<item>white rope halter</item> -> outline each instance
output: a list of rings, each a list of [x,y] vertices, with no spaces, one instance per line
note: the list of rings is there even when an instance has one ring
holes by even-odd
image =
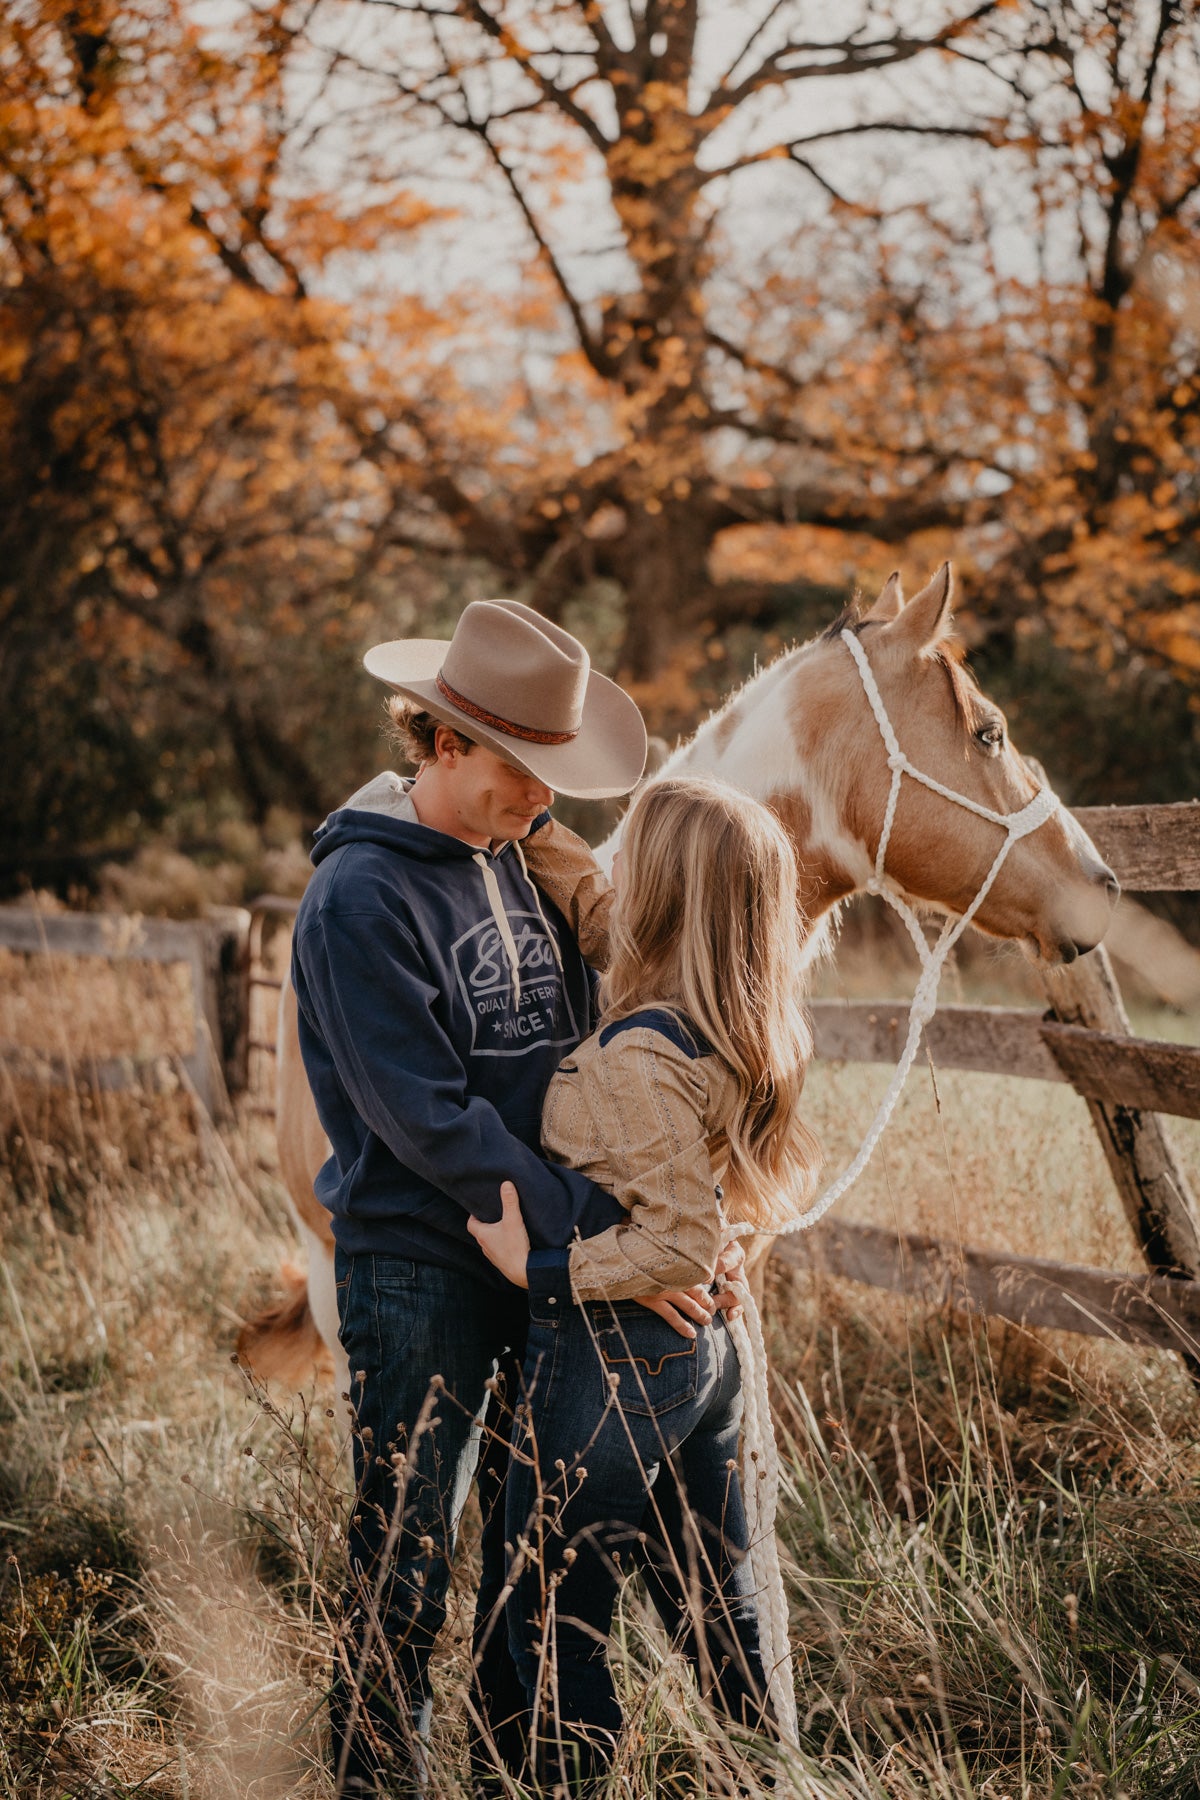
[[[915,767],[900,748],[872,670],[858,637],[848,629],[840,635],[853,657],[886,749],[891,781],[873,874],[866,884],[866,892],[879,895],[902,918],[923,968],[910,1009],[906,1042],[893,1076],[859,1151],[841,1175],[831,1182],[811,1208],[781,1229],[784,1235],[810,1227],[858,1181],[893,1113],[916,1056],[924,1028],[936,1010],[940,978],[948,956],[980,909],[1013,846],[1055,816],[1062,809],[1060,799],[1047,784],[1021,810],[1003,815],[946,786]],[[932,791],[1001,828],[1005,837],[973,901],[957,919],[948,919],[932,950],[928,946],[918,918],[898,884],[886,875],[885,862],[903,778],[906,774]]]
[[[853,1186],[865,1168],[893,1114],[918,1051],[923,1030],[936,1009],[940,979],[947,957],[981,907],[1013,846],[1060,812],[1061,801],[1046,785],[1018,812],[1003,815],[949,788],[913,766],[900,747],[869,662],[857,636],[847,628],[840,636],[853,657],[886,749],[891,781],[873,872],[865,891],[879,895],[900,915],[923,967],[911,1005],[906,1042],[895,1070],[858,1153],[808,1210],[779,1229],[781,1236],[811,1227]],[[786,1605],[774,1526],[780,1475],[770,1416],[766,1358],[758,1313],[746,1283],[735,1283],[745,1316],[731,1328],[744,1373],[743,1486],[749,1531],[749,1560],[759,1608],[760,1644],[780,1731],[793,1744],[798,1738]],[[932,950],[901,887],[886,874],[885,861],[904,775],[1002,829],[1005,837],[973,901],[957,919],[948,919]],[[751,1227],[735,1225],[729,1235],[746,1235]]]

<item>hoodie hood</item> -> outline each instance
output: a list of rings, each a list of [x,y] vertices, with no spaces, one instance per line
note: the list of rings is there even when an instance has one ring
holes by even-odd
[[[421,824],[410,794],[412,781],[385,770],[362,787],[339,808],[330,813],[314,835],[313,864],[318,867],[332,853],[350,843],[373,842],[423,861],[468,860],[477,854],[473,846]]]
[[[412,777],[406,780],[386,770],[359,789],[341,808],[330,814],[316,834],[312,860],[315,867],[336,851],[351,843],[374,843],[425,862],[472,861],[478,867],[488,905],[507,957],[515,1009],[521,1007],[521,958],[493,865],[496,858],[511,851],[561,973],[562,959],[556,936],[549,929],[536,885],[531,880],[519,842],[504,844],[494,854],[421,824],[411,797]],[[530,828],[536,830],[551,816],[545,811]]]
[[[374,812],[415,824],[421,824],[410,794],[415,777],[402,778],[389,770],[380,773],[354,793],[339,810]]]

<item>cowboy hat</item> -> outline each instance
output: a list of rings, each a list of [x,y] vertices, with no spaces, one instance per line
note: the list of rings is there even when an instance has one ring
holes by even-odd
[[[629,792],[642,775],[647,749],[646,731],[636,704],[615,684],[592,670],[587,650],[579,641],[520,602],[498,599],[471,602],[462,613],[451,640],[404,639],[375,645],[364,656],[366,670],[434,717],[490,749],[563,795],[586,799],[608,798]]]

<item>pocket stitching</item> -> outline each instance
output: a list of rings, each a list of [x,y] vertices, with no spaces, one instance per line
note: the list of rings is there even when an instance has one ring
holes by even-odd
[[[608,1349],[602,1344],[601,1353],[605,1361],[612,1364],[641,1364],[650,1380],[658,1377],[666,1363],[684,1357],[694,1359],[696,1352],[696,1345],[692,1343],[680,1350],[664,1352],[652,1369],[648,1358],[627,1352],[620,1355],[611,1355]]]
[[[373,1286],[377,1289],[391,1290],[412,1288],[418,1285],[417,1266],[413,1260],[398,1258],[394,1260],[403,1265],[402,1269],[380,1271],[377,1257],[372,1259],[372,1274]]]
[[[696,1343],[692,1342],[677,1350],[664,1352],[660,1358],[657,1372],[651,1372],[649,1359],[631,1352],[622,1344],[620,1356],[611,1355],[601,1334],[598,1344],[606,1401],[616,1399],[618,1406],[631,1415],[651,1418],[670,1412],[694,1399],[698,1388]],[[676,1371],[677,1383],[670,1392],[658,1396],[648,1390],[646,1384],[660,1374],[667,1363],[686,1360],[687,1370]],[[609,1370],[619,1376],[621,1364],[632,1373],[630,1383],[620,1383],[615,1395],[608,1387]],[[647,1374],[640,1378],[633,1375],[634,1367],[640,1363]]]

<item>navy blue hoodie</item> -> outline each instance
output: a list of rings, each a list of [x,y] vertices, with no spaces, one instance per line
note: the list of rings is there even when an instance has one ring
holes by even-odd
[[[292,978],[299,1004],[300,1047],[317,1110],[334,1152],[316,1177],[315,1194],[330,1211],[335,1239],[349,1253],[384,1252],[462,1270],[504,1286],[467,1231],[468,1214],[490,1222],[499,1217],[501,1181],[515,1181],[533,1247],[564,1247],[576,1232],[588,1237],[625,1216],[614,1198],[576,1172],[547,1163],[539,1155],[541,1112],[546,1089],[558,1064],[592,1029],[592,980],[561,913],[535,890],[513,845],[493,855],[419,824],[402,782],[383,776],[328,819],[317,834],[313,876],[298,912],[293,942]]]

